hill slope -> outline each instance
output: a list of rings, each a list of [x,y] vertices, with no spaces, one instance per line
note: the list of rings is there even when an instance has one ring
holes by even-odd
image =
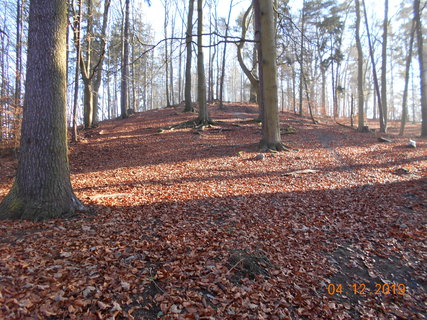
[[[86,132],[84,141],[71,146],[70,156],[73,186],[79,198],[95,209],[97,215],[83,214],[71,218],[39,223],[0,221],[0,318],[18,319],[30,316],[51,319],[150,319],[160,318],[219,319],[421,319],[425,316],[426,286],[426,219],[427,171],[426,140],[419,140],[417,149],[406,148],[407,138],[393,138],[393,143],[379,143],[375,134],[360,133],[332,124],[313,124],[306,120],[289,114],[283,115],[284,143],[293,149],[285,153],[268,153],[261,156],[255,151],[260,135],[260,126],[251,120],[257,116],[255,109],[247,105],[228,105],[224,111],[213,109],[213,118],[219,121],[215,127],[202,130],[167,127],[192,119],[195,114],[184,114],[172,108],[139,114],[127,120],[103,122],[100,127]],[[15,163],[10,159],[1,159],[0,197],[4,196],[11,184]],[[284,134],[295,129],[296,134]]]

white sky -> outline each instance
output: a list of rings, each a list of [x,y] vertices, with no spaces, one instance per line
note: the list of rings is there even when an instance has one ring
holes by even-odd
[[[163,4],[164,0],[151,0],[151,7],[143,0],[135,0],[135,2],[142,6],[143,13],[146,18],[146,22],[152,25],[153,28],[156,32],[156,41],[163,38],[164,9]],[[366,3],[368,11],[368,16],[374,15],[378,20],[382,20],[384,9],[384,0],[377,0],[375,1],[367,0]],[[233,8],[231,22],[233,26],[236,17],[250,5],[251,0],[233,0]],[[225,18],[227,17],[230,4],[230,0],[217,0],[218,4],[218,16]],[[402,1],[400,0],[389,0],[389,17],[391,20],[397,9]],[[293,10],[298,10],[302,4],[302,0],[291,0],[290,5]],[[188,0],[177,0],[173,1],[169,0],[169,2],[176,2],[183,11],[184,5],[184,1],[188,7]],[[195,1],[194,21],[196,19],[197,11],[196,12],[197,5],[197,1]]]

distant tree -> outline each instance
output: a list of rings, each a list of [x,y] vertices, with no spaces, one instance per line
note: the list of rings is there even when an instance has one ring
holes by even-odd
[[[80,69],[84,87],[83,94],[83,105],[84,127],[87,129],[97,125],[98,119],[98,93],[100,88],[102,68],[105,54],[107,22],[108,22],[108,16],[111,0],[104,0],[104,10],[102,22],[101,33],[95,38],[94,26],[95,23],[94,18],[95,9],[93,0],[87,0],[86,7],[86,27],[85,44],[84,48],[86,52],[86,57],[83,56],[83,47],[79,50],[80,54]],[[94,39],[99,37],[99,45]],[[95,51],[96,46],[99,49],[96,55]],[[78,23],[75,20],[75,25]]]
[[[15,100],[14,102],[15,106],[21,106],[21,89],[22,67],[22,49],[23,43],[22,45],[23,31],[23,5],[22,0],[17,0],[16,33],[16,58],[15,62],[16,62],[15,85],[15,92],[14,96]]]
[[[74,89],[74,95],[72,119],[72,141],[77,143],[78,139],[78,134],[77,111],[79,90],[79,71],[81,56],[80,51],[81,53],[81,46],[80,39],[82,20],[82,0],[78,0],[77,3],[78,8],[77,10],[77,14],[74,19],[74,41],[76,49],[76,64],[75,68]]]
[[[426,137],[427,135],[427,74],[423,42],[422,24],[421,15],[420,4],[420,0],[414,0],[414,15],[416,23],[416,27],[415,27],[417,38],[418,54],[418,58],[420,73],[420,80],[421,102],[422,125],[421,132],[421,136]]]
[[[173,89],[169,82],[170,78],[169,71],[170,64],[169,63],[169,58],[168,45],[168,40],[164,41],[165,48],[164,46],[165,54],[164,62],[165,70],[165,82],[166,107],[170,107],[171,106],[170,97],[170,92],[168,91],[173,90]],[[169,0],[165,0],[163,1],[162,1],[164,8],[164,21],[163,25],[164,31],[164,36],[166,40],[168,37],[168,30],[169,17],[170,5],[168,1]]]
[[[263,116],[262,138],[260,144],[261,150],[275,150],[280,151],[284,149],[281,140],[279,121],[278,98],[276,55],[276,47],[273,4],[271,0],[254,0],[255,14],[255,18],[259,19],[260,33],[260,51],[259,68],[262,70],[260,80],[261,100],[262,98],[264,117]]]
[[[194,4],[194,0],[189,0],[189,4],[187,20],[186,39],[186,52],[187,56],[186,56],[185,79],[185,105],[184,112],[189,112],[193,111],[191,97],[191,72],[192,50],[192,40],[193,18]]]
[[[359,0],[355,0],[356,18],[356,36],[357,58],[357,79],[358,113],[358,130],[362,132],[364,125],[364,93],[363,91],[364,87],[363,82],[364,78],[363,73],[363,53],[360,36],[360,25],[361,21],[360,8],[360,4]]]
[[[362,4],[364,12],[364,18],[365,24],[368,40],[369,52],[372,68],[372,72],[374,84],[374,90],[376,95],[378,106],[380,125],[380,132],[385,132],[386,130],[383,111],[381,95],[379,86],[377,73],[375,59],[373,50],[373,46],[370,32],[369,27],[367,14],[366,9],[365,1],[363,0],[362,0]]]
[[[225,23],[225,38],[223,52],[221,68],[220,87],[219,106],[222,110],[223,106],[223,98],[224,86],[225,70],[226,60],[227,42],[229,30],[229,27],[231,16],[233,4],[233,0],[230,1],[228,16],[227,20]]]
[[[58,0],[30,0],[30,7],[26,83],[24,102],[24,109],[19,162],[16,177],[11,189],[0,205],[0,219],[24,219],[39,220],[60,217],[85,208],[74,194],[70,181],[67,149],[66,108],[66,47],[67,5],[66,1]]]
[[[252,4],[245,12],[242,19],[241,24],[241,30],[242,28],[241,37],[241,41],[237,45],[237,56],[239,64],[242,70],[250,82],[251,86],[251,93],[250,102],[256,103],[258,95],[259,87],[259,81],[256,75],[256,66],[250,70],[246,65],[244,61],[243,54],[243,48],[245,43],[244,39],[246,38],[246,34],[249,26],[249,16],[253,6]],[[255,63],[257,52],[254,46],[253,55],[253,60]]]
[[[93,83],[93,125],[95,126],[98,124],[99,120],[98,110],[99,92],[102,79],[103,65],[105,57],[106,47],[107,29],[109,17],[109,11],[111,3],[111,0],[104,0],[104,7],[102,21],[101,31],[99,37],[99,53],[98,60],[96,63],[94,72]]]
[[[383,26],[382,49],[382,53],[381,82],[381,102],[383,117],[383,129],[385,133],[387,130],[388,121],[387,90],[387,52],[388,30],[388,0],[384,0],[384,15]]]
[[[411,28],[410,32],[409,43],[408,42],[409,47],[406,59],[405,70],[405,81],[403,94],[402,101],[402,109],[401,124],[400,128],[399,135],[403,135],[406,123],[408,116],[408,108],[407,104],[408,96],[409,80],[411,61],[412,61],[413,49],[415,33],[415,27],[416,23],[415,16],[412,20]]]
[[[128,74],[129,52],[129,24],[130,0],[125,0],[125,15],[123,37],[123,51],[121,71],[121,113],[121,118],[128,118]]]

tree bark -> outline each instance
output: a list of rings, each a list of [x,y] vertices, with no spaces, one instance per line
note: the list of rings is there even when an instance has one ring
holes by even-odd
[[[194,0],[189,0],[189,6],[187,20],[186,43],[186,59],[185,82],[185,103],[184,112],[191,112],[193,111],[191,95],[191,80],[192,50],[191,46],[192,44],[192,40],[193,18],[194,4]]]
[[[414,0],[414,13],[416,24],[416,29],[418,52],[418,57],[420,73],[420,80],[421,102],[422,125],[421,132],[421,136],[426,138],[427,134],[427,76],[425,58],[424,54],[423,41],[422,27],[420,7],[420,0]]]
[[[66,107],[66,47],[67,5],[66,1],[58,0],[31,0],[30,5],[28,47],[27,72],[19,163],[15,180],[11,189],[0,205],[0,219],[23,219],[40,220],[60,217],[85,208],[74,194],[70,181],[67,148]]]
[[[259,2],[260,36],[260,46],[261,58],[259,62],[262,73],[262,82],[261,87],[262,93],[261,97],[264,103],[264,112],[262,132],[263,134],[260,144],[261,150],[283,150],[283,146],[281,142],[278,106],[278,96],[277,75],[276,56],[275,34],[273,5],[271,0],[254,0]]]

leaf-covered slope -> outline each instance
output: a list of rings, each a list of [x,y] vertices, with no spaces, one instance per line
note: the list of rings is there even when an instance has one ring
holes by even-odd
[[[283,114],[282,127],[293,126],[295,135],[284,130],[283,141],[293,150],[285,153],[268,153],[259,158],[256,149],[260,136],[260,127],[254,120],[257,111],[248,105],[228,105],[225,111],[213,110],[213,118],[219,120],[216,126],[204,129],[180,128],[170,130],[170,126],[192,119],[194,115],[171,109],[146,112],[126,120],[104,122],[99,128],[85,132],[85,140],[71,147],[72,182],[78,197],[96,209],[97,215],[82,214],[73,218],[36,223],[24,221],[0,221],[0,319],[22,319],[28,317],[47,319],[246,319],[421,319],[425,316],[426,286],[426,219],[427,169],[426,140],[418,140],[416,149],[406,148],[407,138],[392,138],[393,143],[379,143],[375,134],[357,132],[331,124],[312,124],[305,119]],[[4,197],[12,181],[14,162],[9,159],[1,159],[0,196]]]

